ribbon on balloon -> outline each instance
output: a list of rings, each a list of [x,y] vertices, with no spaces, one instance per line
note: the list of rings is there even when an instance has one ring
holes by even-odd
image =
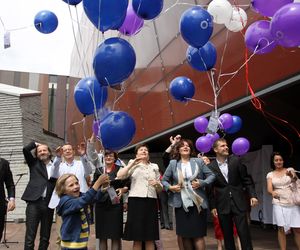
[[[275,122],[283,124],[288,127],[292,130],[297,134],[298,138],[300,138],[300,134],[298,130],[291,124],[287,121],[269,112],[264,109],[262,100],[256,96],[254,91],[249,80],[249,74],[248,55],[248,51],[249,50],[245,49],[245,63],[246,61],[245,70],[245,78],[247,85],[248,88],[252,97],[251,100],[252,105],[254,106],[256,110],[262,114],[267,122],[275,132],[287,142],[290,148],[290,155],[292,155],[294,150],[293,145],[289,138],[280,131],[271,123],[270,118],[272,118]]]

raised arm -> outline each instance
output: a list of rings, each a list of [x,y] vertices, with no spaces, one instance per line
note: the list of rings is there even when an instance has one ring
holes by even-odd
[[[53,165],[50,172],[50,177],[54,178],[58,178],[59,176],[59,167],[61,162],[62,150],[61,146],[57,147],[55,151],[56,153],[56,157],[54,158]]]
[[[95,144],[96,140],[94,134],[94,132],[89,140],[88,138],[86,152],[89,162],[90,160],[95,167],[99,164],[99,160],[98,155],[95,149]]]
[[[31,151],[37,147],[37,143],[33,141],[31,142],[23,148],[23,154],[27,164],[28,164],[29,167],[33,166],[32,165],[36,160],[36,158],[32,155]]]
[[[134,168],[137,164],[141,162],[141,158],[136,158],[134,159],[129,161],[128,165],[122,168],[120,168],[117,174],[117,179],[124,179],[128,178],[130,174],[130,170]]]

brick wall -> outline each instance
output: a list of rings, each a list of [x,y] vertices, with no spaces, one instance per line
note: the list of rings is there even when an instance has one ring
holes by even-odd
[[[20,199],[29,180],[28,167],[25,163],[22,151],[23,146],[33,140],[39,142],[45,143],[49,145],[51,150],[64,143],[63,139],[43,133],[42,123],[41,99],[40,95],[19,97],[6,94],[0,93],[0,156],[10,161],[10,164],[14,177],[15,184],[17,182],[19,177],[15,175],[22,173],[27,173],[19,181],[16,187],[16,209],[8,214],[8,221],[21,218],[25,219],[25,213],[26,203]]]

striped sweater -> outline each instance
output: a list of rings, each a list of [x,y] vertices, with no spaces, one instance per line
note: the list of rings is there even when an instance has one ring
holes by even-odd
[[[90,213],[88,205],[92,203],[97,193],[94,189],[91,189],[84,194],[81,194],[80,197],[74,197],[66,195],[62,196],[60,200],[59,204],[57,208],[57,214],[62,217],[61,236],[61,247],[66,250],[69,249],[77,250],[75,249],[87,249],[88,242],[89,236],[89,219]]]

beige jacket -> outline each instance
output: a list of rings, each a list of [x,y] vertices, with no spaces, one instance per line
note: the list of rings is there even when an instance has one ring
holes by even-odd
[[[129,197],[153,198],[157,198],[157,193],[155,187],[154,187],[148,184],[149,180],[160,180],[160,176],[159,169],[158,165],[153,163],[145,164],[140,163],[129,170],[127,176],[123,176],[120,178],[124,179],[130,177],[131,183],[130,189],[129,192]]]

